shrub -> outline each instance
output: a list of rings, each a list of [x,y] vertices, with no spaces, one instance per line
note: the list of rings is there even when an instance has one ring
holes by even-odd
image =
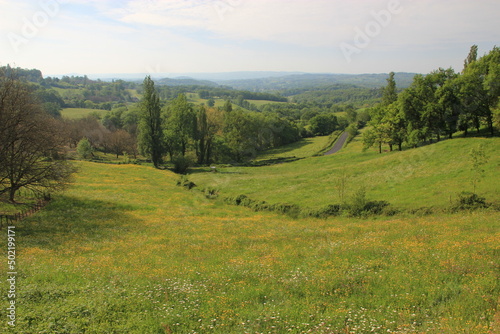
[[[204,192],[205,197],[209,199],[214,199],[218,197],[219,191],[217,188],[210,187],[206,187],[208,188],[205,188],[203,192]]]
[[[368,201],[366,197],[366,191],[364,188],[360,188],[351,198],[349,203],[346,204],[346,211],[348,215],[357,217],[362,216],[365,212],[365,206],[367,205]]]
[[[340,205],[336,204],[331,204],[316,210],[311,210],[303,211],[302,214],[303,216],[308,217],[322,218],[326,218],[330,216],[336,216],[340,215],[342,209]]]
[[[385,201],[370,201],[365,204],[364,212],[377,215],[383,213],[385,208],[389,206],[389,202]]]
[[[430,215],[434,213],[434,208],[432,207],[418,207],[420,208],[416,208],[408,210],[409,213],[418,216],[426,216]]]
[[[452,206],[452,211],[467,210],[474,210],[483,208],[487,208],[489,206],[486,202],[485,198],[478,195],[474,193],[468,192],[461,192],[458,196],[457,200],[455,202]]]
[[[181,186],[189,190],[197,186],[196,185],[196,184],[189,180],[188,179],[184,174],[177,182],[176,186]]]
[[[226,197],[224,200],[225,203],[235,205],[240,205],[242,201],[246,199],[248,197],[245,195],[236,195],[238,196],[234,196]]]
[[[290,215],[294,216],[298,216],[300,209],[298,205],[294,204],[283,203],[279,203],[271,206],[272,211],[276,211],[281,213]]]
[[[174,165],[174,169],[173,171],[178,174],[186,174],[190,167],[193,166],[193,161],[191,158],[184,156],[175,156],[177,157],[173,157],[172,162]]]
[[[366,190],[363,188],[361,188],[351,197],[350,202],[345,205],[345,212],[350,216],[358,217],[362,216],[373,215],[377,215],[381,214],[385,212],[391,212],[386,208],[391,204],[386,201],[368,201],[366,194]]]
[[[77,145],[77,149],[76,149],[79,156],[83,159],[91,159],[93,155],[93,148],[91,144],[87,138],[84,138],[79,141]]]

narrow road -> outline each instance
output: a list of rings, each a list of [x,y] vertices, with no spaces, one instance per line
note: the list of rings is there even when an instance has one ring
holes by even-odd
[[[348,137],[348,134],[345,130],[339,137],[333,146],[328,152],[324,153],[324,156],[333,154],[339,151],[344,145]]]

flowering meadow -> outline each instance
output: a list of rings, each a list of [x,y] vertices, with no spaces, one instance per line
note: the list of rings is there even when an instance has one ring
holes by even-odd
[[[201,192],[189,191],[175,185],[178,176],[170,172],[137,165],[113,165],[79,162],[75,183],[70,189],[56,196],[45,209],[17,224],[17,307],[15,327],[8,325],[5,317],[0,324],[0,331],[7,333],[323,333],[496,333],[500,330],[500,214],[497,210],[455,214],[443,213],[420,217],[416,216],[361,218],[296,219],[268,212],[254,212],[247,208],[225,205],[222,200],[207,200]],[[2,296],[6,295],[6,286],[2,285]],[[3,297],[2,310],[8,306]]]

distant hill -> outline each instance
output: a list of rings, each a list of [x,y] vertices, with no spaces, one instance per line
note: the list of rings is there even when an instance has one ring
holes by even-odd
[[[220,86],[216,83],[211,81],[205,80],[197,80],[192,78],[184,77],[180,77],[178,78],[165,78],[157,80],[155,80],[155,84],[159,85],[176,86],[195,86],[193,85],[202,86],[209,86],[213,87]]]
[[[384,73],[378,74],[361,74],[357,75],[347,74],[297,74],[278,77],[272,77],[255,79],[237,80],[216,81],[217,83],[239,89],[254,91],[270,91],[268,90],[282,91],[292,89],[302,89],[335,84],[350,85],[367,88],[376,88],[385,86],[387,82],[388,74]],[[395,78],[398,88],[405,88],[410,85],[416,73],[396,73]]]

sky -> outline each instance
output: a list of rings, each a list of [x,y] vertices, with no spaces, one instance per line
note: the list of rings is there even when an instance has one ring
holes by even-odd
[[[500,0],[255,0],[0,0],[0,67],[9,64],[16,67],[40,69],[44,75],[115,73],[138,73],[159,74],[228,72],[237,71],[287,71],[317,73],[344,73],[349,74],[403,72],[426,73],[436,69],[452,67],[459,72],[471,46],[477,44],[481,56],[500,43]]]

